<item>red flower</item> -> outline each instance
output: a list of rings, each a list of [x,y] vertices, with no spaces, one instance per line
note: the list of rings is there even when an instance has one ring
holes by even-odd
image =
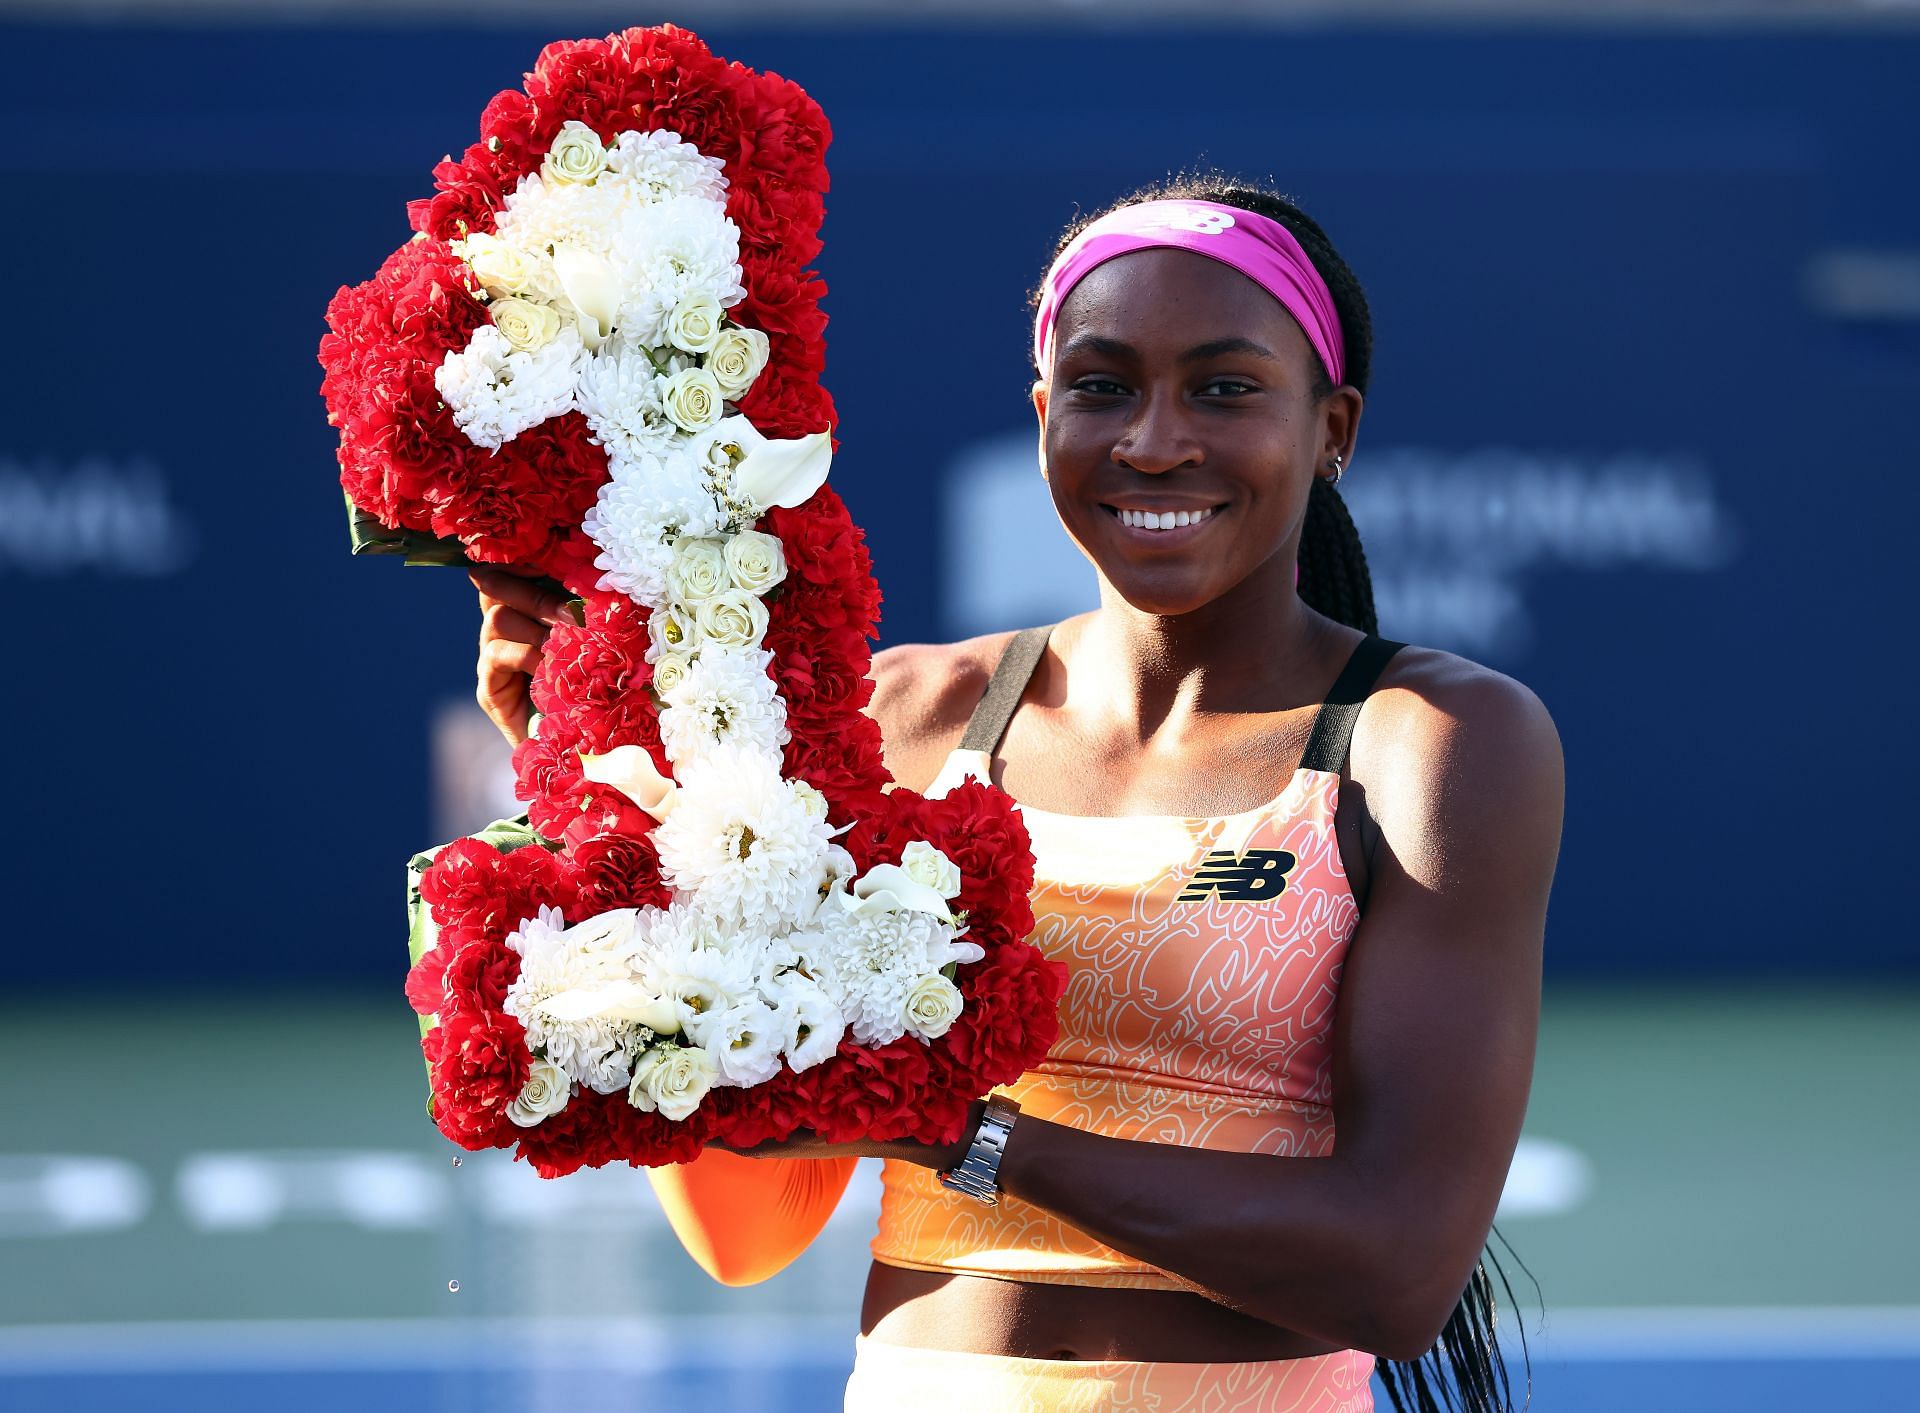
[[[514,1125],[505,1112],[524,1086],[532,1064],[520,1022],[503,1012],[454,1010],[445,1011],[424,1043],[433,1062],[432,1076],[436,1125],[451,1140],[470,1150],[497,1146],[510,1137]]]
[[[583,918],[619,908],[666,907],[672,895],[661,879],[658,855],[649,838],[632,834],[600,833],[571,846],[572,856],[580,871],[576,884],[577,905]]]

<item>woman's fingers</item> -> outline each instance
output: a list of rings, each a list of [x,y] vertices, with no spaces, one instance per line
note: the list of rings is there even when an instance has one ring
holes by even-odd
[[[500,601],[483,598],[480,644],[483,649],[492,640],[504,640],[539,647],[543,646],[551,630],[550,625],[536,621],[520,610]]]
[[[506,604],[534,621],[551,624],[573,621],[566,607],[568,599],[541,589],[528,579],[502,570],[476,568],[469,571],[470,580],[481,593],[483,600]]]

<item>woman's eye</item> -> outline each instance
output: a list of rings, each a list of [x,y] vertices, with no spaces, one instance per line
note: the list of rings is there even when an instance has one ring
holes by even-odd
[[[1226,396],[1243,396],[1259,391],[1254,385],[1237,379],[1223,378],[1210,381],[1203,391],[1210,392],[1221,390],[1217,395]]]
[[[1099,378],[1084,378],[1074,384],[1074,390],[1098,396],[1106,396],[1119,395],[1125,392],[1124,387],[1111,379]]]

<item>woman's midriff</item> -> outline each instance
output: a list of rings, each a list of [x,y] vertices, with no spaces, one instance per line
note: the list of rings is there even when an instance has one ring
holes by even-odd
[[[1027,1358],[1187,1362],[1238,1362],[1303,1358],[1335,1352],[1342,1346],[1283,1329],[1228,1308],[1196,1293],[1043,1283],[908,1269],[876,1261],[871,1265],[862,1308],[861,1333],[886,1344]]]

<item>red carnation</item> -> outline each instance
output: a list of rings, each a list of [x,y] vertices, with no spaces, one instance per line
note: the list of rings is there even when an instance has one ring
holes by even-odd
[[[583,918],[620,908],[665,907],[671,900],[671,892],[661,878],[658,854],[649,838],[632,834],[599,833],[571,846],[572,856],[580,871],[575,883],[578,906]]]
[[[514,1127],[505,1111],[524,1087],[532,1063],[519,1021],[503,1012],[454,1010],[445,1011],[427,1039],[433,1071],[436,1124],[449,1139],[470,1150],[500,1145]]]

